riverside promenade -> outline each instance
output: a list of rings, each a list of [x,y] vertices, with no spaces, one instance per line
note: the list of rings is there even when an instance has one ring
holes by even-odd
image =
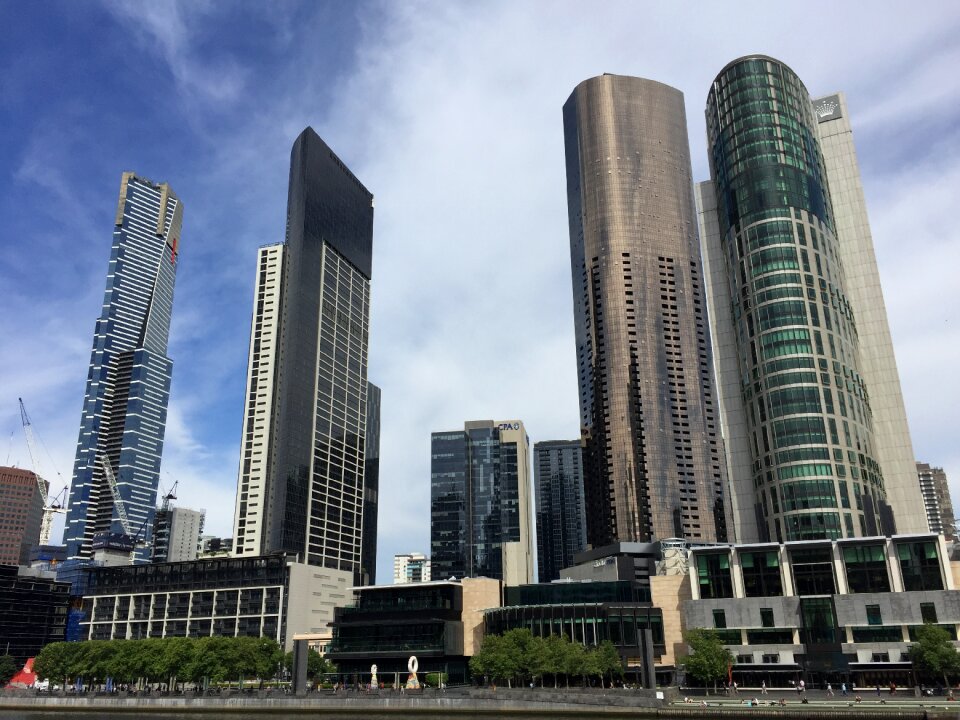
[[[597,690],[554,688],[519,689],[453,688],[442,693],[435,690],[415,694],[339,692],[312,693],[302,699],[284,693],[240,694],[208,697],[190,696],[47,695],[3,693],[0,697],[0,718],[30,718],[55,713],[59,716],[108,716],[117,720],[145,716],[179,718],[202,716],[210,720],[230,719],[264,715],[294,718],[313,716],[332,718],[417,718],[457,717],[462,718],[601,718],[605,720],[659,718],[802,718],[806,720],[873,720],[877,718],[907,720],[960,720],[960,709],[941,698],[892,697],[882,704],[875,697],[856,704],[845,698],[809,697],[807,704],[785,693],[786,707],[765,704],[779,700],[780,693],[763,696],[764,705],[749,708],[741,702],[753,697],[692,697],[693,703],[684,703],[682,697],[659,701],[651,692],[621,689]]]

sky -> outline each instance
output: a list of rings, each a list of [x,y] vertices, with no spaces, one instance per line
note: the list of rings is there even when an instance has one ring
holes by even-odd
[[[694,180],[709,179],[703,110],[711,81],[726,63],[744,54],[768,53],[791,66],[814,96],[846,92],[916,457],[945,468],[960,501],[960,448],[957,443],[960,349],[960,231],[955,221],[960,172],[960,3],[873,2],[867,14],[858,3],[817,2],[253,2],[20,2],[0,1],[0,464],[30,466],[16,400],[22,396],[42,444],[39,470],[57,490],[70,480],[95,320],[100,312],[121,173],[129,170],[172,187],[185,206],[169,351],[174,367],[161,475],[164,489],[178,481],[178,505],[207,509],[206,532],[228,537],[232,527],[257,246],[283,240],[290,146],[303,127],[312,126],[375,196],[369,376],[382,390],[378,580],[389,583],[394,553],[429,550],[430,432],[462,428],[466,419],[523,420],[532,442],[579,437],[561,107],[578,82],[605,72],[645,77],[673,85],[685,94]]]

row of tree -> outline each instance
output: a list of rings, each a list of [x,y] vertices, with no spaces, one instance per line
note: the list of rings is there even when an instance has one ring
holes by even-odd
[[[81,677],[86,684],[104,683],[109,677],[114,683],[131,684],[141,681],[166,684],[172,688],[179,682],[222,682],[254,677],[264,679],[273,677],[285,655],[275,640],[267,638],[237,637],[209,637],[205,638],[156,638],[137,640],[113,640],[51,643],[43,648],[34,663],[34,670],[38,677],[67,685]]]
[[[554,687],[558,687],[561,676],[568,687],[572,678],[580,678],[585,682],[588,677],[597,677],[603,686],[608,677],[612,685],[613,678],[624,676],[619,654],[613,644],[607,641],[596,647],[588,648],[561,635],[553,635],[543,638],[534,636],[529,629],[512,629],[502,635],[489,635],[485,637],[479,650],[470,661],[471,672],[476,676],[507,683],[511,688],[514,683],[534,682],[543,686],[546,677],[552,677]]]

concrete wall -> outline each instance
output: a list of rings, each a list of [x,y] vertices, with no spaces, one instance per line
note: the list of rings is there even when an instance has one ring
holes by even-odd
[[[663,665],[675,665],[677,658],[687,655],[687,648],[682,636],[683,630],[683,606],[690,598],[690,588],[686,575],[651,576],[651,589],[653,606],[661,609],[663,618],[664,634],[666,651],[659,662]]]
[[[483,638],[484,628],[484,617],[483,613],[485,609],[501,607],[502,584],[499,580],[487,578],[464,578],[461,583],[462,587],[463,608],[461,614],[463,630],[463,656],[473,656],[479,648]]]
[[[299,563],[290,563],[289,595],[286,599],[286,637],[285,650],[290,651],[293,646],[293,638],[295,634],[315,634],[327,630],[327,624],[333,620],[334,607],[347,605],[352,596],[349,590],[353,582],[353,573],[346,571],[341,571]]]

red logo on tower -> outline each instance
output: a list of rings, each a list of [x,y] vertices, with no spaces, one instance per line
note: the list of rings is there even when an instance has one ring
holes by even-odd
[[[175,264],[178,251],[178,238],[174,237],[171,248],[171,256],[170,260],[171,264]]]

